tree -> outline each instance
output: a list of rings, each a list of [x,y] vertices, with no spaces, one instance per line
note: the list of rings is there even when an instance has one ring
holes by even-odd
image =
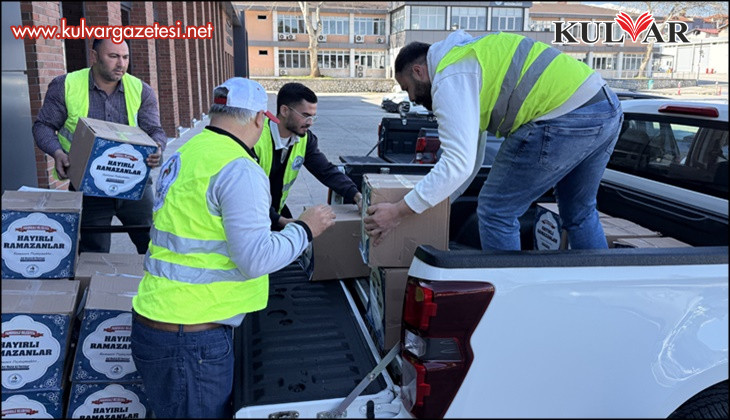
[[[670,1],[645,1],[641,2],[623,2],[619,4],[624,8],[638,10],[642,12],[647,11],[654,16],[656,25],[661,29],[666,22],[688,14],[693,15],[705,15],[714,11],[722,10],[722,6],[727,10],[727,3],[699,1],[686,2]],[[652,41],[646,44],[645,54],[636,77],[639,77],[644,74],[647,66],[652,57],[652,53],[655,42]]]
[[[298,3],[306,26],[309,39],[310,73],[310,77],[321,77],[318,62],[318,38],[322,31],[322,22],[320,16],[320,8],[324,2],[322,1],[317,2],[313,5],[306,1],[299,1]],[[310,12],[310,6],[313,6],[313,12]]]

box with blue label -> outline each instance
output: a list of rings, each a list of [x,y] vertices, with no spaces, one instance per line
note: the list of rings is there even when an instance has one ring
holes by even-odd
[[[140,381],[141,377],[132,359],[131,350],[132,298],[136,295],[138,286],[141,280],[141,276],[118,275],[120,276],[95,274],[91,279],[85,304],[71,378],[72,382],[118,383]]]
[[[400,338],[403,304],[409,268],[387,268],[377,267],[372,269],[370,277],[370,294],[367,306],[366,317],[370,325],[374,341],[382,355],[387,353],[390,349]]]
[[[30,419],[37,418],[50,418],[59,419],[64,418],[63,413],[64,406],[63,401],[63,390],[54,390],[52,391],[43,391],[11,393],[2,392],[2,418],[26,418]]]
[[[50,390],[58,390],[63,388],[65,363],[79,283],[77,280],[2,280],[2,392]]]
[[[135,383],[72,383],[66,418],[146,418],[149,411],[146,394],[141,382]]]
[[[5,191],[2,196],[2,278],[24,279],[50,278],[69,278],[74,276],[82,206],[82,194],[78,192],[36,191]]]
[[[147,156],[156,152],[158,144],[140,128],[89,118],[79,118],[69,153],[69,178],[74,188],[87,196],[108,197],[133,200],[139,200],[142,196],[150,171],[146,163]]]

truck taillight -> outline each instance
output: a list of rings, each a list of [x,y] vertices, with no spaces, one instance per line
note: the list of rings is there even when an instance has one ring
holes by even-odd
[[[432,282],[410,277],[406,289],[403,316],[402,356],[403,360],[402,397],[406,406],[414,416],[421,418],[442,418],[453,400],[466,375],[473,360],[473,354],[470,344],[470,339],[475,329],[481,320],[494,294],[494,287],[490,283],[450,281]]]
[[[424,137],[418,137],[416,141],[416,146],[415,148],[416,152],[424,152],[426,148],[426,138]]]

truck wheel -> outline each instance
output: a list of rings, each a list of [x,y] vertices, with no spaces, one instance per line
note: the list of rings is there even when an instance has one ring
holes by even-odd
[[[728,382],[726,381],[717,384],[699,393],[686,402],[668,417],[671,419],[676,418],[703,419],[727,419],[729,414],[728,409]]]

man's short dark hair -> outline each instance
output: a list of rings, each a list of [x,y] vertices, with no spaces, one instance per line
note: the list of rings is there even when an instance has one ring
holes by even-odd
[[[104,40],[110,40],[108,39],[103,38],[99,39],[94,39],[92,45],[92,49],[98,52],[99,51],[98,48]],[[129,48],[129,41],[125,39],[125,40],[122,41],[128,44],[127,45]]]
[[[277,95],[277,114],[279,111],[281,106],[284,105],[290,106],[298,103],[302,100],[305,100],[310,103],[317,103],[318,100],[316,94],[310,89],[301,83],[291,82],[283,85],[280,89]]]
[[[401,49],[395,61],[395,73],[398,74],[404,71],[408,67],[413,64],[425,62],[427,54],[431,44],[415,41],[410,43]]]

